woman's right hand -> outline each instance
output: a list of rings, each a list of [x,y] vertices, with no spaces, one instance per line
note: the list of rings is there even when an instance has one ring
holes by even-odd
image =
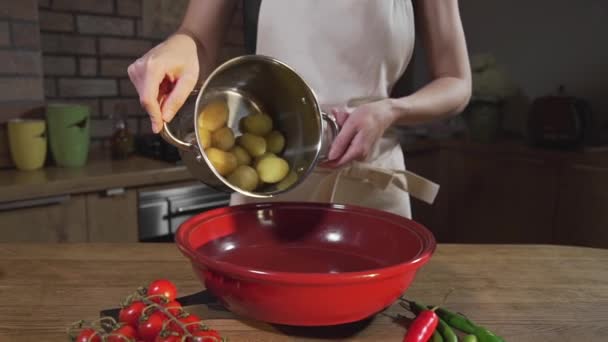
[[[140,102],[149,115],[152,123],[152,129],[154,133],[158,133],[162,130],[163,122],[170,122],[176,113],[182,106],[196,85],[199,75],[199,64],[197,42],[187,34],[177,33],[155,47],[128,67],[128,74],[138,93]]]

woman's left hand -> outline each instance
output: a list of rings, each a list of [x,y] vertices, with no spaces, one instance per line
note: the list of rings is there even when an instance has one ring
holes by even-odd
[[[390,98],[374,102],[365,104],[358,107],[350,114],[342,109],[333,109],[332,112],[341,128],[340,132],[334,141],[330,149],[328,161],[323,166],[338,168],[345,165],[353,161],[363,161],[367,159],[377,141],[382,137],[384,133],[393,123],[396,119],[396,112],[391,104]]]

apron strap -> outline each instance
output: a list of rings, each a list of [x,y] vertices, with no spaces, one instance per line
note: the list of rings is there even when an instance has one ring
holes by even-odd
[[[363,180],[370,183],[383,190],[392,184],[403,191],[409,193],[414,197],[429,204],[433,203],[437,195],[439,189],[439,185],[410,171],[402,170],[386,169],[360,163],[357,162],[348,167],[341,170],[332,189],[332,200],[335,193],[337,181],[341,176],[346,176]]]
[[[415,197],[429,204],[433,204],[439,190],[439,185],[412,172],[405,170],[392,170],[393,172],[392,183],[404,191],[411,193]]]
[[[330,198],[330,203],[334,203],[335,201],[335,197],[337,192],[338,184],[342,176],[344,175],[345,169],[340,169],[335,177],[336,178],[333,178],[331,193]]]

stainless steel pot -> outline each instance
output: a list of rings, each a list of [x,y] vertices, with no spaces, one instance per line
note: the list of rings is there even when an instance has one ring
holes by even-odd
[[[198,92],[193,115],[180,120],[176,133],[172,132],[165,122],[161,135],[165,140],[179,149],[182,159],[193,176],[207,185],[225,192],[237,192],[250,197],[267,198],[289,191],[300,184],[315,167],[319,163],[327,159],[330,145],[338,133],[339,128],[334,118],[322,111],[314,92],[294,70],[284,63],[270,57],[258,55],[247,55],[232,59],[222,64],[211,73]],[[282,187],[275,184],[265,184],[254,192],[246,191],[233,185],[217,172],[207,157],[201,145],[197,120],[206,104],[219,98],[225,100],[229,109],[228,124],[236,136],[240,135],[239,120],[246,115],[258,112],[263,112],[273,117],[274,127],[285,135],[286,144],[283,155],[295,173],[296,180],[287,187]]]

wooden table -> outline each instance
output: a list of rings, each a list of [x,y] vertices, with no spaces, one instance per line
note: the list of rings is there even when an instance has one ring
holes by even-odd
[[[438,303],[450,287],[455,288],[447,303],[447,307],[466,314],[472,319],[503,336],[508,341],[606,341],[608,334],[608,250],[547,246],[440,245],[430,263],[421,270],[405,296],[428,303]],[[70,323],[82,319],[96,319],[101,309],[116,307],[123,298],[137,287],[155,278],[164,277],[175,281],[182,296],[202,290],[186,261],[173,244],[96,244],[28,245],[0,244],[0,341],[66,341],[65,330]],[[219,329],[231,341],[265,342],[280,341],[318,341],[325,340],[290,336],[267,324],[245,320],[227,319],[207,320],[209,326]],[[384,315],[379,315],[365,328],[346,341],[400,341],[405,331],[403,326]],[[388,314],[406,313],[393,306]]]

